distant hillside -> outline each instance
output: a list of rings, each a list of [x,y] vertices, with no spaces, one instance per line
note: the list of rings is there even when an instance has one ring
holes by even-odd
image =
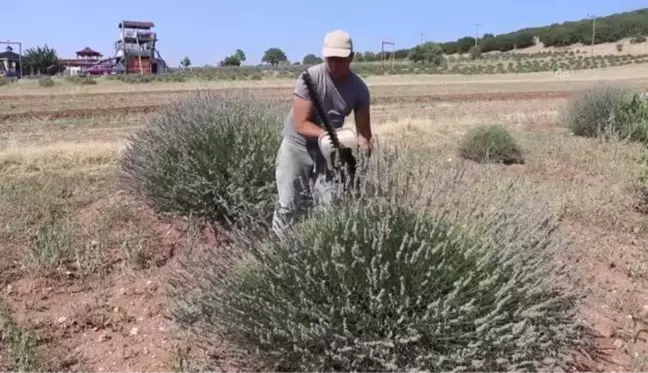
[[[521,49],[533,46],[538,42],[542,43],[544,47],[564,47],[576,44],[590,45],[592,41],[592,19],[583,19],[581,20],[558,23],[543,27],[527,28],[504,34],[496,35],[486,33],[479,39],[478,44],[482,53],[495,51],[506,52],[516,49]],[[603,17],[596,18],[596,28],[594,44],[616,42],[629,37],[632,43],[645,41],[645,35],[648,35],[648,8],[643,8],[634,11],[614,14]],[[445,54],[467,53],[475,44],[475,38],[471,36],[466,36],[454,41],[439,43]],[[358,60],[372,61],[380,59],[380,53],[366,52],[359,56]],[[400,49],[395,52],[395,59],[406,59],[410,49]]]

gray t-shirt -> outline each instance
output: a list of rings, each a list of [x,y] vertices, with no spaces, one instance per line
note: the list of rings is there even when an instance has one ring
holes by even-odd
[[[343,126],[345,119],[351,112],[368,106],[370,102],[370,95],[368,87],[358,75],[352,72],[348,80],[342,84],[336,85],[328,73],[324,63],[307,68],[315,89],[318,94],[323,111],[328,114],[328,120],[333,128],[339,128]],[[317,148],[317,140],[308,141],[301,135],[297,133],[292,108],[284,121],[283,136],[292,143],[310,148]],[[300,74],[297,80],[293,93],[305,99],[310,99],[307,88]],[[318,118],[314,107],[308,119],[323,127]]]

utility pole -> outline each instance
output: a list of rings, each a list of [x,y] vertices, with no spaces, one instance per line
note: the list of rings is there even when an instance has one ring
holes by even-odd
[[[384,71],[385,48],[385,45],[391,45],[392,47],[391,59],[392,65],[392,71],[394,67],[395,49],[395,44],[394,42],[386,41],[382,41],[381,44],[381,67]]]
[[[595,37],[595,28],[596,24],[595,22],[596,16],[594,15],[589,15],[588,13],[588,17],[591,18],[592,18],[592,33],[591,50],[591,54],[593,57],[594,53]]]
[[[478,43],[479,27],[482,25],[478,23],[476,23],[475,26],[476,26],[475,43],[475,47],[477,47]]]

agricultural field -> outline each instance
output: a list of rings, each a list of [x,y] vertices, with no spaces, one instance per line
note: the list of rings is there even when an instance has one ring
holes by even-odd
[[[559,78],[573,75],[578,71],[648,64],[648,42],[632,44],[627,40],[611,46],[607,43],[590,47],[586,46],[538,49],[534,47],[507,52],[487,52],[474,57],[466,54],[439,55],[440,59],[434,63],[418,63],[405,59],[396,59],[392,61],[386,56],[384,61],[362,62],[354,62],[354,70],[363,77],[411,75],[415,79],[420,75],[440,74],[446,76],[467,75],[474,76],[527,73],[550,73]],[[173,68],[171,73],[145,76],[134,75],[124,76],[108,76],[108,80],[126,83],[134,86],[153,83],[222,82],[260,82],[293,79],[305,66],[299,62],[291,64],[271,65],[219,66]],[[97,84],[95,79],[59,76],[64,85],[73,85],[84,86]],[[45,77],[40,85],[49,85],[49,81]],[[0,81],[0,86],[7,85],[8,81]],[[613,48],[618,45],[623,45],[620,51]],[[443,53],[438,48],[435,53]]]
[[[404,362],[448,370],[448,363],[466,364],[470,370],[507,368],[498,358],[519,352],[521,359],[543,361],[542,351],[563,345],[572,371],[648,371],[648,180],[648,162],[644,156],[648,119],[646,107],[641,127],[641,106],[631,113],[632,133],[592,136],[586,130],[605,113],[615,93],[599,86],[623,87],[634,92],[648,92],[648,55],[606,57],[569,53],[529,57],[483,57],[490,62],[456,61],[443,70],[396,64],[388,74],[379,73],[380,65],[362,65],[358,70],[371,88],[373,124],[377,145],[406,155],[396,173],[411,172],[415,180],[399,193],[429,193],[436,210],[468,211],[492,200],[475,221],[491,216],[505,227],[493,232],[497,248],[513,256],[501,263],[513,279],[501,286],[496,267],[461,269],[471,264],[450,252],[438,288],[456,289],[463,313],[492,307],[497,317],[477,328],[479,316],[467,321],[447,310],[459,305],[444,299],[443,323],[461,323],[462,333],[439,327],[438,341],[414,335],[400,353],[359,343],[353,357],[340,347],[316,346],[308,351],[297,348],[335,333],[351,346],[349,334],[362,314],[360,305],[340,306],[345,328],[312,296],[301,302],[293,295],[331,291],[329,276],[316,285],[308,280],[278,283],[264,295],[246,286],[268,273],[295,279],[290,269],[326,252],[326,243],[362,242],[354,228],[344,228],[344,214],[321,220],[332,231],[316,234],[317,224],[304,226],[304,239],[323,252],[240,277],[241,283],[225,279],[239,268],[237,253],[223,224],[209,224],[224,215],[241,222],[259,208],[265,218],[275,192],[258,186],[274,178],[273,157],[276,152],[283,116],[287,113],[294,77],[303,66],[280,69],[197,69],[160,77],[97,78],[92,80],[53,78],[51,84],[35,79],[0,86],[0,243],[3,249],[0,268],[0,371],[131,371],[256,370],[261,363],[271,365],[284,355],[295,359],[284,370],[348,368],[355,361],[357,370],[405,370]],[[417,286],[393,294],[413,294],[412,299],[385,301],[365,326],[369,331],[418,297],[426,297],[425,281],[414,271],[398,274]],[[564,305],[533,286],[553,280],[548,271],[564,265],[564,273],[556,280],[574,292],[574,306]],[[277,348],[257,357],[253,347],[253,324],[271,334],[272,326],[286,333],[274,335]],[[217,317],[233,306],[251,309],[246,317],[229,314],[224,322],[241,326],[231,339],[219,330]],[[480,345],[492,353],[463,362],[451,347],[470,349]],[[316,313],[322,328],[282,323],[303,319],[301,305]],[[424,323],[402,317],[392,329],[406,334]],[[219,284],[249,291],[258,304],[216,288]],[[474,275],[487,290],[475,299],[475,288],[458,289]],[[175,144],[194,147],[187,161],[170,153]],[[230,188],[222,183],[233,170],[249,175],[253,167],[254,183],[232,176]],[[552,255],[511,266],[517,256],[532,258],[535,250]],[[390,220],[368,213],[359,217],[371,228],[371,218],[385,225]],[[568,338],[583,333],[588,343],[570,345]],[[568,64],[570,74],[557,76],[555,66]],[[316,353],[337,353],[334,364]],[[318,276],[340,274],[339,269],[322,270]],[[444,347],[425,356],[427,344]],[[415,262],[394,256],[399,266]],[[363,297],[343,294],[347,303]],[[439,264],[424,262],[423,273]],[[493,340],[502,331],[512,339]],[[219,197],[231,204],[217,209]],[[375,245],[388,254],[388,242]],[[242,202],[246,196],[259,201]]]

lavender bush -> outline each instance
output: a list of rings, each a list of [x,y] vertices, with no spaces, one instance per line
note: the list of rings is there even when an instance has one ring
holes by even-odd
[[[509,131],[500,125],[478,125],[469,129],[463,137],[459,147],[459,155],[465,159],[469,159],[481,163],[502,163],[506,164],[519,163],[524,163],[523,151]]]
[[[398,156],[374,153],[366,177],[368,187],[359,196],[343,197],[328,210],[313,210],[283,241],[271,236],[261,241],[242,236],[224,251],[236,257],[224,261],[222,255],[211,250],[182,259],[170,285],[176,320],[207,344],[224,339],[255,355],[265,369],[285,371],[530,370],[565,368],[571,350],[585,340],[575,317],[576,297],[554,255],[565,247],[553,217],[534,199],[517,198],[511,192],[516,184],[494,186],[487,191],[467,183],[459,170],[448,164],[433,168]]]
[[[273,209],[276,191],[274,184],[274,159],[280,140],[281,123],[286,112],[284,107],[275,102],[256,99],[249,93],[217,93],[201,92],[182,102],[172,104],[133,136],[121,159],[121,167],[125,186],[144,198],[150,205],[160,212],[171,213],[204,218],[211,222],[236,227],[248,226],[251,220],[257,223],[268,223]]]
[[[617,130],[626,124],[612,122],[613,114],[619,110],[626,98],[632,95],[633,91],[631,88],[621,85],[600,83],[575,94],[574,98],[565,106],[560,114],[563,125],[571,131],[575,136],[594,137],[618,134]]]

